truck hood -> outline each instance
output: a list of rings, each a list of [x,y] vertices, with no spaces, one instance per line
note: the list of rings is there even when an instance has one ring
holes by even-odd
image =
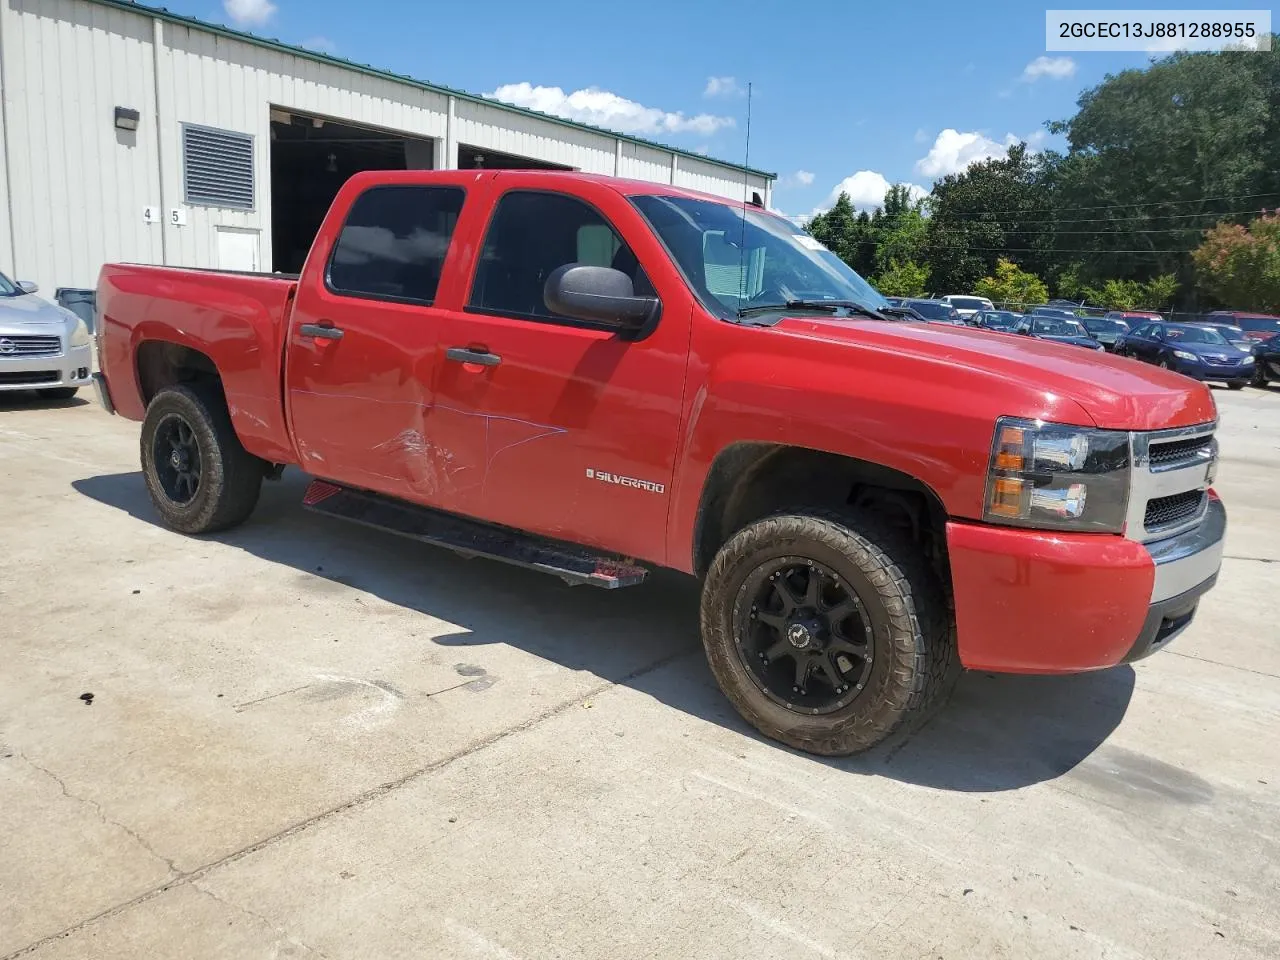
[[[957,367],[990,376],[989,396],[998,396],[1004,383],[1013,383],[1042,393],[1073,399],[1101,428],[1143,430],[1198,424],[1217,419],[1216,407],[1209,389],[1203,384],[1167,370],[1100,351],[967,327],[934,324],[812,317],[785,317],[774,330],[855,347],[884,355],[883,363],[891,363],[895,355],[942,367]],[[1027,415],[1020,410],[1009,409],[1009,415]]]

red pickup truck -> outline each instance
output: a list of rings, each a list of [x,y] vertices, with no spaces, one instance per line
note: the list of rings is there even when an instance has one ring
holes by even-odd
[[[991,332],[896,319],[876,290],[801,228],[758,207],[671,187],[558,171],[418,171],[357,174],[339,192],[299,277],[107,264],[98,285],[99,394],[107,409],[141,422],[141,467],[155,507],[170,528],[198,535],[248,519],[263,480],[294,464],[314,477],[303,501],[310,509],[482,556],[543,569],[569,582],[621,588],[643,580],[646,565],[672,567],[702,580],[701,637],[717,682],[744,717],[764,733],[804,750],[839,755],[867,748],[939,702],[960,669],[1059,674],[1107,667],[1148,655],[1186,627],[1220,567],[1226,512],[1214,492],[1216,407],[1203,384],[1128,359]]]

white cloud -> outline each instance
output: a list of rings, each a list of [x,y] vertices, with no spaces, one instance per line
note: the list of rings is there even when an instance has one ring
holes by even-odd
[[[1027,64],[1021,76],[1022,82],[1034,82],[1042,78],[1046,78],[1058,80],[1071,78],[1076,72],[1076,63],[1071,57],[1050,57],[1042,55]]]
[[[885,195],[892,184],[879,171],[861,170],[845,178],[833,188],[829,196],[827,207],[818,209],[813,212],[818,213],[834,204],[840,193],[847,193],[854,207],[861,210],[870,210],[883,205]],[[929,192],[918,184],[907,184],[913,198],[922,198]]]
[[[223,4],[226,15],[238,26],[261,26],[266,24],[276,12],[277,8],[270,0],[224,0]]]
[[[928,142],[928,132],[923,128],[918,128],[914,135],[914,141],[919,144],[922,144]]]
[[[315,36],[303,40],[300,45],[305,48],[318,52],[331,54],[335,52],[337,48],[335,43],[327,38],[322,36]]]
[[[797,170],[794,175],[794,179],[796,183],[802,186],[811,186],[815,179],[815,174],[809,171],[803,170]]]
[[[742,95],[746,92],[737,82],[735,77],[731,76],[708,77],[703,94],[704,97],[729,97]]]
[[[948,128],[939,133],[927,155],[916,163],[915,170],[925,176],[936,178],[963,171],[973,163],[1006,155],[1009,146],[1019,142],[1019,138],[1008,133],[1003,143],[993,140],[978,132],[962,132]]]
[[[527,82],[501,85],[486,97],[545,113],[626,133],[649,134],[695,132],[706,136],[735,125],[734,119],[705,113],[689,116],[681,112],[670,112],[646,106],[597,87],[590,87],[567,93],[558,87],[533,86]]]

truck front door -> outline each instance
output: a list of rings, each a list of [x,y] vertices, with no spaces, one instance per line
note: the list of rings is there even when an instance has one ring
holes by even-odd
[[[603,184],[583,184],[579,195],[548,191],[530,175],[502,174],[492,186],[498,196],[484,234],[465,305],[443,319],[431,437],[452,462],[451,509],[528,531],[662,563],[687,361],[692,299],[670,272],[643,268],[661,263],[661,248],[625,198]],[[659,281],[663,310],[655,329],[641,340],[623,340],[608,325],[586,323],[551,313],[543,301],[544,282],[555,268],[573,262],[616,267],[632,276],[637,292],[653,293],[650,276]]]
[[[436,467],[425,439],[425,421],[433,399],[431,393],[441,315],[435,299],[446,291],[442,277],[455,225],[464,202],[463,184],[440,183],[438,173],[434,183],[378,183],[362,188],[358,180],[348,184],[335,203],[335,212],[352,193],[356,194],[343,223],[326,226],[317,239],[299,286],[287,336],[285,385],[292,432],[302,467],[315,475],[431,505],[439,505]]]

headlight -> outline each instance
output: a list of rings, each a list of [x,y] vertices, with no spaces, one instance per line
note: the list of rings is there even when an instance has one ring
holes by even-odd
[[[1178,350],[1174,350],[1174,356],[1180,359],[1190,361],[1194,361],[1198,360],[1197,355],[1186,351]]]
[[[991,522],[1050,529],[1121,533],[1124,528],[1129,486],[1130,454],[1128,433],[1054,424],[1005,417],[997,421],[987,483],[984,519]]]
[[[1251,364],[1255,362],[1255,358],[1251,355],[1245,355],[1242,359],[1242,364],[1246,365]]]
[[[82,319],[76,316],[74,325],[69,335],[69,346],[76,347],[88,345],[91,339],[90,334],[86,325]]]

